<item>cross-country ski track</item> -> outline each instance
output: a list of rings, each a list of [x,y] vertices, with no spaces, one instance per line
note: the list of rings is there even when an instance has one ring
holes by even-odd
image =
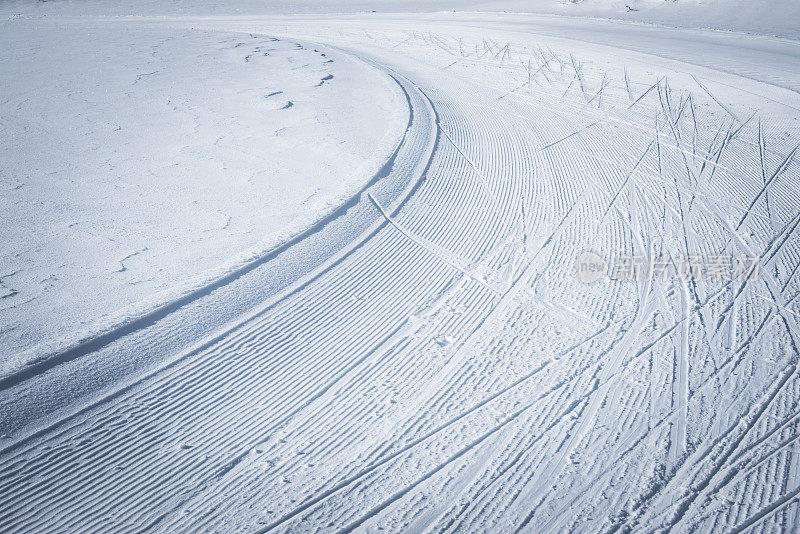
[[[346,207],[267,259],[97,344],[7,381],[2,398],[20,408],[4,417],[9,436],[0,455],[0,532],[338,532],[387,530],[410,532],[786,532],[800,528],[800,164],[796,150],[800,139],[800,44],[764,38],[758,62],[746,50],[717,69],[687,35],[662,57],[621,42],[593,44],[547,29],[459,20],[455,16],[416,21],[400,17],[249,20],[243,18],[80,20],[74,24],[147,24],[241,31],[243,57],[251,43],[271,38],[362,60],[397,83],[408,103],[409,125],[391,161]],[[576,257],[591,250],[610,260],[623,256],[760,258],[757,269],[738,278],[608,280],[586,285],[575,274]],[[171,333],[198,310],[210,309],[216,318],[186,337]],[[93,358],[106,372],[88,396],[80,393],[81,376],[91,373]],[[145,353],[159,359],[115,373],[119,354],[134,361]],[[283,286],[253,294],[272,273],[286,273]],[[70,380],[38,410],[39,402],[64,375]],[[214,297],[227,291],[257,295],[236,300]],[[735,50],[736,34],[718,37]]]

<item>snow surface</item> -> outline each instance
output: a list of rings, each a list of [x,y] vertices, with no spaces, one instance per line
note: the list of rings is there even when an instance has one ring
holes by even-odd
[[[29,363],[158,307],[260,256],[334,210],[376,173],[394,149],[407,121],[404,97],[391,79],[360,62],[324,49],[257,35],[96,22],[66,24],[18,20],[2,22],[0,83],[4,88],[0,158],[3,180],[0,268],[0,375],[9,374]]]
[[[283,61],[323,45],[336,65],[354,65],[329,81],[352,81],[349,91],[309,101],[351,124],[352,142],[368,144],[376,115],[354,119],[352,101],[367,105],[383,91],[388,113],[399,125],[371,179],[354,182],[355,195],[283,247],[126,327],[21,369],[0,380],[0,530],[10,532],[373,532],[794,532],[800,528],[800,216],[800,43],[786,39],[535,14],[503,13],[220,14],[221,6],[204,5],[202,17],[185,13],[183,4],[148,4],[134,17],[97,17],[109,4],[54,3],[6,22],[16,32],[102,32],[106,39],[149,44],[146,35],[195,37],[201,54],[217,62],[240,40],[278,47]],[[576,258],[618,259],[633,256],[676,262],[691,258],[712,270],[689,278],[601,276],[591,284],[576,273]],[[755,268],[732,278],[714,269],[735,258],[756,258]],[[253,160],[236,155],[229,163],[251,169]]]
[[[379,0],[305,0],[288,2],[284,0],[250,0],[216,1],[177,0],[166,2],[159,0],[142,0],[135,2],[121,2],[117,0],[49,0],[45,2],[31,2],[27,0],[6,0],[0,7],[0,15],[12,16],[157,15],[266,15],[304,13],[344,13],[367,12],[379,13],[457,11],[500,12],[550,14],[573,17],[595,17],[687,28],[706,28],[763,34],[800,39],[800,4],[795,0]]]

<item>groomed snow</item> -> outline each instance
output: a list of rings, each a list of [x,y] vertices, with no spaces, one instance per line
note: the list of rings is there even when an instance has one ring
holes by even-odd
[[[0,109],[0,214],[0,376],[162,305],[256,258],[331,212],[372,178],[394,149],[409,119],[405,97],[391,78],[358,61],[325,48],[253,34],[185,29],[178,30],[110,22],[62,23],[20,20],[0,21],[0,86],[4,87]]]
[[[66,3],[29,7],[40,15],[13,19],[26,27],[132,33],[138,43],[146,32],[256,41],[299,55],[324,43],[336,66],[350,60],[400,92],[405,116],[395,151],[351,199],[285,246],[157,313],[0,380],[0,531],[24,534],[51,532],[465,532],[667,532],[782,533],[800,529],[800,277],[800,43],[788,39],[537,14],[471,13],[232,14],[218,4],[201,5],[193,16],[184,4],[147,3],[137,16],[98,18],[93,10],[136,11],[133,5]],[[316,100],[314,106],[350,109],[350,92]],[[251,168],[253,159],[237,154],[230,162]],[[335,76],[312,91],[334,87],[340,76]],[[778,29],[766,16],[751,23]],[[675,15],[690,3],[662,7]],[[707,5],[701,16],[710,21],[716,12]]]

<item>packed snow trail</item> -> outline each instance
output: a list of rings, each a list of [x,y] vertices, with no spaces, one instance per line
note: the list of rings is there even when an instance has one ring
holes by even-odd
[[[205,20],[191,23],[319,40],[392,74],[405,88],[417,118],[426,111],[432,152],[410,194],[392,201],[365,191],[360,200],[378,221],[328,264],[258,312],[163,369],[32,435],[19,435],[0,457],[0,529],[9,532],[113,531],[256,532],[388,530],[418,532],[703,531],[790,531],[800,526],[799,379],[800,175],[796,158],[800,96],[790,89],[716,70],[627,52],[624,62],[576,41],[534,34],[503,41],[501,29],[442,32],[382,20],[374,25],[348,22],[306,30],[301,21],[258,22]],[[682,258],[702,258],[709,271],[699,276],[606,277],[587,285],[576,276],[576,258],[588,250],[608,259],[641,258],[676,266]],[[723,262],[755,258],[758,262],[730,277]]]

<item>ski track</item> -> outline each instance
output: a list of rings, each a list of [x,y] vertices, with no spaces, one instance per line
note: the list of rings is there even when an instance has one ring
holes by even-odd
[[[370,195],[379,222],[331,265],[211,343],[38,434],[22,437],[0,455],[0,529],[4,532],[262,532],[388,530],[416,532],[531,532],[584,531],[778,532],[800,529],[800,385],[799,366],[800,164],[795,160],[786,109],[770,114],[771,98],[721,90],[732,76],[711,84],[693,75],[604,66],[543,44],[496,41],[492,36],[442,34],[377,25],[366,32],[346,26],[319,38],[404,80],[419,113],[430,103],[426,136],[435,139],[433,155],[408,200],[387,206]],[[759,270],[733,282],[719,279],[578,282],[574,261],[582,250],[596,250],[611,258],[623,255],[696,256],[751,255],[763,258]]]

